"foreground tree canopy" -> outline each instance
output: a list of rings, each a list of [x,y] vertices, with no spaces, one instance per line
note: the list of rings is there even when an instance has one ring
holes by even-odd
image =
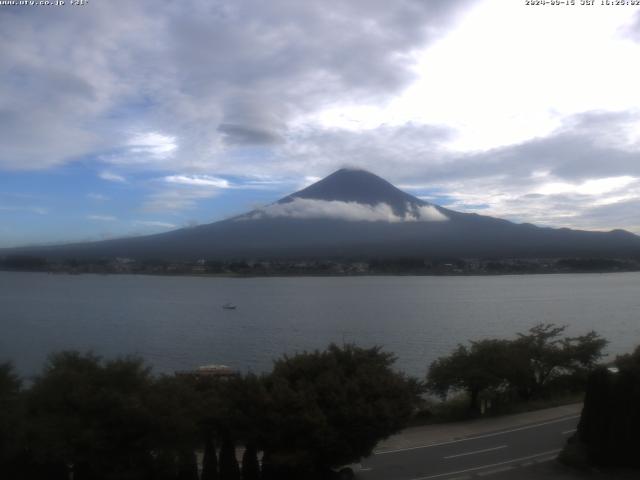
[[[603,355],[603,350],[608,342],[592,331],[582,336],[561,338],[566,328],[550,324],[539,324],[513,340],[500,340],[490,339],[472,342],[470,346],[460,345],[450,355],[440,358],[431,364],[427,377],[427,386],[430,391],[443,397],[453,392],[464,391],[468,393],[470,410],[478,409],[480,396],[491,398],[515,396],[523,401],[545,395],[559,388],[582,388],[588,372],[592,370]]]
[[[640,467],[640,457],[638,453],[640,423],[640,347],[637,347],[633,354],[619,356],[615,363],[616,369],[597,368],[589,377],[584,406],[578,428],[577,437],[572,440],[579,443],[573,446],[581,449],[589,463],[601,466],[628,467]]]
[[[378,348],[364,349],[349,345],[341,347],[331,345],[327,350],[284,357],[276,362],[271,373],[260,377],[248,375],[226,380],[185,376],[153,376],[140,359],[129,358],[107,361],[90,354],[63,352],[51,356],[42,372],[27,389],[23,389],[10,364],[0,365],[0,477],[7,480],[68,479],[72,470],[75,480],[128,479],[198,480],[196,451],[204,452],[201,479],[233,480],[260,478],[258,451],[264,452],[262,478],[313,478],[330,472],[330,468],[356,461],[370,453],[378,441],[402,428],[418,404],[418,385],[392,369],[394,357]],[[235,452],[236,445],[245,446],[242,475]]]
[[[301,354],[293,357],[286,357],[276,362],[272,373],[267,380],[267,388],[270,394],[270,420],[273,433],[265,447],[271,461],[285,463],[294,458],[305,467],[317,470],[326,467],[335,467],[352,462],[369,455],[380,440],[398,431],[406,424],[416,407],[419,396],[419,389],[417,383],[392,370],[394,356],[383,352],[379,348],[363,349],[352,346],[339,347],[332,344],[327,351]]]

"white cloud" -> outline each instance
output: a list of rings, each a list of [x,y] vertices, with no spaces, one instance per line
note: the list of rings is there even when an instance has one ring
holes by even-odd
[[[164,157],[168,156],[177,149],[176,138],[172,136],[162,134],[158,132],[146,132],[136,134],[129,140],[128,144],[134,153],[145,153],[157,157]]]
[[[449,197],[454,199],[446,206],[455,210],[480,213],[486,215],[508,219],[518,222],[528,222],[543,226],[574,228],[592,230],[608,230],[623,228],[640,234],[637,216],[632,213],[640,202],[640,181],[636,178],[618,177],[590,180],[578,183],[551,181],[541,185],[535,182],[540,178],[526,179],[516,184],[510,176],[502,179],[488,178],[469,179],[463,182],[455,181],[449,182],[443,187]]]
[[[378,128],[382,125],[401,126],[409,123],[446,125],[457,133],[447,143],[448,149],[459,151],[483,150],[521,142],[536,137],[548,135],[560,126],[566,117],[591,110],[614,111],[640,109],[640,92],[634,87],[640,80],[640,66],[628,59],[640,56],[640,45],[619,33],[633,18],[625,8],[592,7],[555,9],[526,7],[520,1],[484,0],[474,9],[470,9],[454,30],[436,42],[417,52],[412,57],[416,80],[406,89],[385,103],[355,103],[337,102],[312,115],[309,121],[320,129],[337,128],[354,132]],[[595,85],[616,85],[608,88],[599,88]]]
[[[619,190],[635,182],[637,179],[630,176],[622,176],[618,177],[612,177],[588,180],[579,184],[574,184],[562,182],[556,182],[546,183],[539,187],[536,192],[544,195],[548,195],[564,193],[576,193],[586,195],[600,195]]]
[[[108,222],[112,222],[117,220],[118,219],[114,216],[110,215],[106,215],[90,214],[92,215],[87,215],[87,219],[95,221]]]
[[[240,220],[268,217],[284,217],[300,219],[333,219],[351,221],[384,222],[394,223],[401,222],[430,221],[444,221],[448,218],[432,206],[420,206],[411,210],[403,216],[396,215],[390,205],[383,203],[371,205],[354,202],[332,201],[301,198],[294,198],[292,201],[272,204],[257,210],[248,216],[240,217]]]
[[[200,186],[209,186],[224,189],[233,187],[229,184],[231,183],[224,179],[206,175],[173,175],[164,177],[165,182],[185,185]]]
[[[159,191],[148,196],[142,206],[142,210],[146,212],[154,212],[163,213],[184,210],[194,208],[199,200],[210,198],[218,194],[218,190],[209,188],[182,188],[170,189]]]
[[[177,174],[158,178],[161,184],[156,183],[157,191],[147,196],[142,208],[143,211],[152,212],[166,212],[184,210],[195,207],[198,201],[216,196],[224,189],[237,188],[244,188],[241,186],[232,185],[228,180],[208,175],[195,175]],[[257,188],[254,186],[248,185],[247,188]]]
[[[125,183],[127,181],[126,178],[118,174],[116,174],[112,172],[106,171],[102,171],[104,172],[99,173],[99,177],[104,180],[115,182]]]
[[[177,228],[177,225],[171,223],[159,221],[139,220],[132,222],[136,225],[154,227],[162,227],[160,228],[170,229]]]
[[[436,208],[430,205],[417,207],[417,211],[414,215],[415,221],[444,221],[449,219],[442,213]]]

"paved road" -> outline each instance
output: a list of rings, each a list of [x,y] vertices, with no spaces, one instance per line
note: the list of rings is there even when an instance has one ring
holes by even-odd
[[[554,459],[569,437],[575,430],[579,415],[569,415],[529,425],[479,434],[474,436],[427,445],[378,451],[362,463],[363,470],[358,476],[364,480],[439,480],[480,478],[494,474],[511,471],[516,476],[515,469]]]

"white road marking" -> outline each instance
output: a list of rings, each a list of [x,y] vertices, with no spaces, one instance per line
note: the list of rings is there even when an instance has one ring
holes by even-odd
[[[535,460],[536,463],[544,463],[555,460],[556,456],[549,456],[551,457],[546,457],[538,459]]]
[[[572,429],[565,431],[562,432],[562,435],[565,435],[573,433],[577,431],[577,429],[573,428],[575,429]]]
[[[491,437],[510,433],[539,427],[551,424],[558,423],[573,419],[579,418],[581,415],[574,415],[550,421],[532,425],[525,426],[503,431],[455,440],[412,447],[390,450],[385,450],[374,452],[373,455],[380,455],[429,448],[439,446],[448,445],[456,443]]]
[[[515,468],[514,466],[502,466],[504,467],[500,467],[486,471],[482,472],[479,472],[477,475],[480,477],[484,476],[491,475],[502,472],[511,470]]]
[[[508,460],[501,462],[466,469],[462,470],[449,472],[428,476],[414,478],[411,480],[428,480],[436,478],[439,478],[451,475],[455,475],[468,472],[476,471],[508,464],[527,460],[538,457],[560,453],[561,449],[557,449],[549,451],[523,457]]]
[[[443,457],[445,458],[443,459],[449,459],[461,457],[465,456],[493,451],[505,448],[507,448],[507,445],[503,445],[499,446],[475,451],[458,454]]]

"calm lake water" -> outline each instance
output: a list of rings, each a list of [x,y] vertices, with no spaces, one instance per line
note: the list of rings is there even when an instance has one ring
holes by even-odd
[[[380,345],[398,355],[397,367],[412,375],[423,376],[430,361],[449,352],[459,342],[490,337],[509,338],[543,321],[569,325],[568,334],[578,335],[594,329],[610,341],[609,353],[626,353],[640,343],[640,273],[471,277],[207,278],[116,275],[59,275],[0,272],[0,361],[12,360],[22,375],[38,373],[48,353],[64,349],[90,350],[107,357],[128,354],[139,354],[153,366],[155,372],[171,372],[219,362],[246,371],[268,371],[274,358],[286,353],[325,347],[331,342],[354,342],[362,346]],[[228,301],[238,305],[237,310],[223,310],[220,306]]]

